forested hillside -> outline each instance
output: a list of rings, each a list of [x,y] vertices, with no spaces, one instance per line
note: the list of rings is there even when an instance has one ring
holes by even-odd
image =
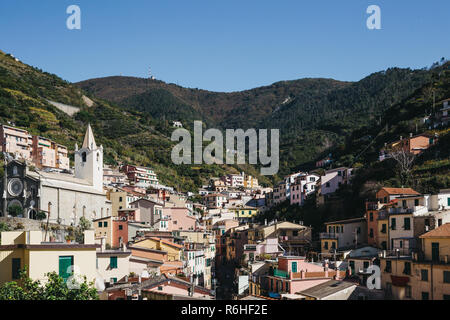
[[[126,110],[116,105],[89,94],[54,75],[22,63],[11,56],[0,51],[0,123],[5,124],[9,123],[27,130],[32,134],[45,136],[68,147],[72,158],[75,143],[81,144],[87,124],[91,123],[98,144],[103,144],[105,151],[105,163],[114,165],[124,162],[153,167],[162,182],[181,190],[195,190],[204,183],[212,176],[218,176],[228,172],[238,172],[244,168],[250,174],[258,176],[258,172],[251,166],[237,166],[199,165],[193,166],[187,165],[179,166],[172,163],[170,156],[174,143],[170,141],[171,127],[167,121],[156,119],[147,113],[143,113],[134,109]],[[71,117],[48,102],[49,100],[77,107],[81,110]],[[86,103],[86,95],[92,100],[93,105],[89,107]],[[269,182],[265,177],[259,177],[262,182]]]

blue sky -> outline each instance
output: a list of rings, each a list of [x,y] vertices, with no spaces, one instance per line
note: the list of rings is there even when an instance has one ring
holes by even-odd
[[[108,0],[44,0],[38,1],[0,0],[0,49],[13,54],[24,62],[58,75],[67,80],[74,82],[91,78],[115,75],[147,76],[149,66],[157,79],[189,87],[220,91],[231,91],[247,89],[279,81],[309,77],[323,77],[351,81],[358,80],[370,74],[393,66],[419,68],[429,66],[442,57],[450,58],[450,1],[446,0],[371,0],[313,0],[270,0],[223,0],[134,0],[130,1]],[[66,25],[66,8],[73,3],[81,7],[81,30],[67,30]],[[367,15],[366,8],[372,4],[380,6],[382,30],[368,30],[366,26]]]

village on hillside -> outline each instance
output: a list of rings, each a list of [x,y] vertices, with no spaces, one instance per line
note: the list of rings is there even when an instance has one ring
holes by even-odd
[[[299,221],[258,219],[265,213],[281,203],[302,207],[313,194],[318,204],[335,202],[341,187],[351,185],[357,167],[333,167],[333,159],[329,157],[317,162],[315,171],[288,174],[272,188],[260,186],[257,178],[244,172],[212,178],[195,193],[185,193],[161,183],[153,169],[125,162],[116,167],[105,166],[103,158],[103,146],[96,143],[95,133],[88,124],[84,139],[75,146],[73,167],[69,162],[68,148],[44,137],[36,136],[11,124],[2,124],[0,128],[0,142],[4,158],[4,171],[1,185],[0,222],[1,235],[0,252],[0,286],[19,280],[23,276],[46,283],[48,272],[54,272],[66,281],[79,274],[94,286],[101,300],[215,300],[223,299],[246,300],[450,300],[450,189],[443,189],[433,194],[422,194],[411,188],[381,186],[371,200],[367,198],[365,211],[361,216],[326,222],[321,231]],[[403,153],[418,155],[436,143],[439,137],[426,134],[411,135],[387,142],[380,152],[379,162]],[[448,124],[449,100],[444,100],[439,125]]]

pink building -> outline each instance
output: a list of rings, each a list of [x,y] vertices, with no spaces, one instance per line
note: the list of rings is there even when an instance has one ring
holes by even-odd
[[[32,144],[32,136],[25,130],[20,129],[4,125],[0,125],[0,139],[1,151],[16,155],[19,158],[30,161],[32,160],[31,156]]]
[[[277,257],[283,253],[279,247],[278,238],[277,237],[273,238],[268,238],[261,242],[256,244],[244,244],[244,254],[246,257],[245,259],[248,261],[253,261],[258,259],[258,257],[269,255],[273,258]]]
[[[167,207],[163,209],[163,215],[162,220],[167,222],[167,226],[159,229],[165,231],[189,230],[197,230],[197,219],[194,217],[189,215],[189,210],[184,207]]]
[[[345,273],[341,271],[329,270],[327,266],[324,267],[313,263],[306,262],[304,257],[292,256],[284,256],[282,257],[278,257],[278,265],[268,277],[268,291],[278,293],[287,293],[294,294],[328,281],[331,279],[337,279],[345,277]]]
[[[48,167],[48,168],[69,169],[68,149],[64,146],[58,144],[49,139],[38,136],[31,136],[28,131],[8,126],[2,125],[0,128],[0,139],[1,151],[12,154],[22,159],[33,162],[35,166],[42,169]]]
[[[352,173],[353,169],[351,168],[342,167],[326,171],[324,176],[321,177],[321,192],[320,190],[321,195],[325,195],[333,193],[338,189],[341,185],[349,183],[352,177]]]

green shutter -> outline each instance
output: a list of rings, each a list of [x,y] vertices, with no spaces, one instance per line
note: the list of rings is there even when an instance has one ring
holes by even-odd
[[[117,256],[114,256],[110,257],[110,268],[113,269],[117,268]]]
[[[297,273],[297,262],[292,262],[292,271],[293,273]]]
[[[71,276],[73,271],[71,267],[72,265],[73,267],[73,260],[74,262],[73,256],[60,256],[59,259],[59,276],[61,276],[64,280],[65,282]]]

